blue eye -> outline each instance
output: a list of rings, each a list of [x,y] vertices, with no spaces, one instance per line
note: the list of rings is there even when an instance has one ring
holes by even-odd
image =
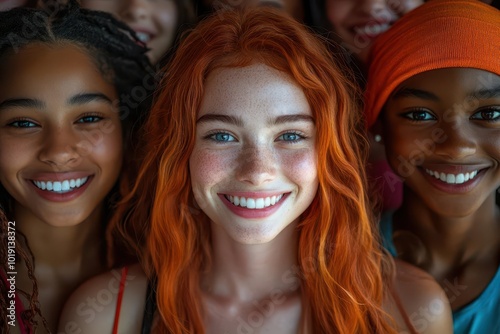
[[[470,119],[477,120],[483,120],[492,122],[499,121],[500,119],[500,109],[487,108],[489,109],[484,109],[477,112],[473,114],[470,118]]]
[[[210,135],[207,137],[210,139],[217,142],[232,142],[237,140],[231,135],[227,133],[222,132],[218,132]]]
[[[425,110],[412,110],[414,111],[407,112],[402,115],[404,117],[411,120],[416,121],[423,121],[436,120],[435,116],[429,112]]]
[[[78,119],[76,123],[93,123],[98,122],[104,118],[98,116],[92,115],[87,115],[89,116],[80,117],[82,118]]]
[[[294,143],[304,139],[304,137],[297,133],[291,132],[287,132],[289,133],[285,133],[278,137],[278,141],[279,140],[287,142],[291,142]]]
[[[17,128],[31,128],[39,126],[35,123],[31,121],[25,120],[20,120],[9,123],[8,126],[9,126]]]

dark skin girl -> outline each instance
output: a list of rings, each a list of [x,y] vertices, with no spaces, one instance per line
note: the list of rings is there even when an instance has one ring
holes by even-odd
[[[453,311],[477,298],[494,276],[500,263],[500,210],[495,201],[497,189],[500,185],[500,76],[483,70],[464,68],[451,68],[424,72],[403,82],[390,97],[381,118],[388,160],[394,170],[405,179],[404,199],[401,208],[395,212],[393,238],[399,257],[422,268],[436,278],[447,292]]]

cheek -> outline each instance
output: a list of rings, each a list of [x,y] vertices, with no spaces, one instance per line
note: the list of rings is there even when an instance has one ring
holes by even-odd
[[[15,171],[22,166],[26,166],[33,157],[32,153],[36,148],[36,143],[29,141],[18,140],[4,136],[0,133],[0,177],[3,177],[7,173]]]
[[[281,156],[281,168],[285,171],[287,178],[298,184],[300,186],[306,186],[313,183],[317,183],[317,166],[316,157],[314,153],[316,151],[313,149],[304,149],[289,154],[285,154]]]
[[[190,158],[190,172],[193,188],[202,189],[208,186],[211,186],[227,178],[228,171],[232,170],[232,161],[234,161],[229,153],[224,151],[224,154],[219,154],[223,151],[202,150],[204,149],[197,150],[196,147]]]
[[[120,173],[122,163],[123,155],[123,143],[122,136],[120,131],[113,131],[112,133],[102,134],[99,140],[95,142],[93,146],[93,150],[92,155],[93,159],[99,163],[104,173],[107,173],[111,175],[116,176]]]
[[[337,29],[341,26],[346,17],[348,17],[352,4],[346,1],[342,0],[327,0],[326,5],[326,12],[328,20],[333,27]]]
[[[157,24],[161,26],[164,32],[168,32],[173,35],[175,31],[175,27],[177,26],[178,16],[177,7],[173,4],[169,5],[166,5],[161,8],[156,9],[154,18]]]

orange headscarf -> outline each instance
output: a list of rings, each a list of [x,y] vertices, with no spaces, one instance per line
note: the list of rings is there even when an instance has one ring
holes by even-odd
[[[500,11],[479,1],[471,0],[434,0],[424,4],[403,17],[392,27],[378,38],[372,47],[369,63],[368,82],[365,95],[365,107],[366,123],[369,128],[373,125],[390,95],[399,85],[407,79],[420,73],[436,69],[458,67],[473,68],[485,70],[500,75]]]

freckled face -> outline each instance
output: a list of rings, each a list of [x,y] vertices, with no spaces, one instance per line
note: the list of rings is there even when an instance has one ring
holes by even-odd
[[[121,122],[117,111],[112,102],[118,100],[115,86],[105,80],[92,60],[80,49],[74,46],[32,44],[11,55],[3,57],[0,67],[0,183],[14,199],[16,211],[53,226],[71,226],[81,223],[102,207],[103,200],[117,180],[122,164],[122,139]]]
[[[151,49],[148,53],[148,57],[153,64],[157,63],[170,47],[174,41],[176,29],[178,22],[178,9],[174,0],[81,0],[82,8],[104,11],[112,14],[117,18],[128,24],[138,35],[141,40],[146,43],[147,47]]]
[[[388,29],[396,21],[403,15],[418,6],[424,3],[422,0],[403,0],[394,2],[383,0],[326,0],[326,10],[328,19],[334,31],[349,50],[358,58],[366,64],[370,47],[377,36]]]
[[[195,147],[190,158],[190,172],[193,190],[197,203],[213,222],[215,231],[220,231],[239,243],[250,244],[264,243],[272,240],[286,227],[294,223],[312,202],[318,187],[315,143],[316,129],[309,104],[301,88],[285,74],[261,64],[256,64],[243,68],[224,68],[213,71],[207,78],[204,98],[198,116]]]
[[[487,201],[494,204],[495,192],[500,185],[500,76],[483,70],[464,68],[452,68],[429,71],[419,74],[405,81],[397,88],[388,101],[383,114],[384,138],[388,160],[394,170],[405,179],[406,186],[431,209],[444,216],[466,216],[478,210]]]

